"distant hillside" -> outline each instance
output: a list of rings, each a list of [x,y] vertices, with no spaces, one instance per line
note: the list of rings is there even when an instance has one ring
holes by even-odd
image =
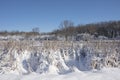
[[[105,22],[93,23],[84,25],[80,25],[76,26],[71,25],[71,22],[70,21],[67,21],[63,22],[63,24],[65,26],[61,26],[63,27],[52,32],[52,34],[57,34],[58,35],[59,34],[68,36],[84,33],[88,33],[92,35],[95,35],[96,37],[100,35],[103,36],[105,36],[109,38],[113,38],[119,36],[120,36],[120,21],[113,21]]]

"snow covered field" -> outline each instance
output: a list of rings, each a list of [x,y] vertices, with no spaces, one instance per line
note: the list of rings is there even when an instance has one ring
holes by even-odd
[[[26,41],[28,42],[23,41],[23,42],[12,41],[6,42],[8,41],[2,41],[4,42],[0,42],[0,80],[120,80],[120,41],[95,41],[87,42],[89,41],[73,42],[58,42],[60,41],[54,42],[55,41],[51,42],[32,42]]]
[[[58,75],[60,74],[50,74],[52,73],[46,74],[42,74],[32,73],[28,75],[24,75],[10,74],[1,74],[0,76],[0,80],[120,80],[120,69],[116,68],[108,68],[106,69],[105,67],[104,69],[97,71],[98,70],[86,71],[82,71],[84,72],[78,71],[66,74]]]

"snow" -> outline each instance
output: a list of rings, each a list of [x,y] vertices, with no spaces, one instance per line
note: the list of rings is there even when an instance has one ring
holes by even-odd
[[[51,43],[52,44],[56,42],[49,42],[43,43],[43,46],[35,46],[37,43],[38,42],[23,42],[25,41],[17,43],[18,42],[0,42],[0,80],[118,80],[120,79],[119,75],[120,76],[120,51],[119,42],[114,43],[114,44],[111,42],[92,42],[79,42],[69,43],[62,42],[58,44],[58,42],[54,45],[57,48],[52,47]],[[29,46],[32,44],[33,46]]]
[[[120,80],[120,76],[119,72],[120,74],[120,69],[116,68],[103,68],[102,70],[98,70],[84,71],[76,71],[71,73],[59,75],[60,74],[48,74],[50,73],[43,74],[33,73],[26,75],[9,74],[1,74],[0,76],[0,80]]]

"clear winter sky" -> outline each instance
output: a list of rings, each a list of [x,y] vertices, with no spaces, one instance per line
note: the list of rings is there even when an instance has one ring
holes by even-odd
[[[104,21],[115,20],[120,20],[120,0],[0,0],[0,31],[5,30],[11,31],[15,30],[24,31],[30,31],[35,27],[39,27],[41,32],[48,32],[58,28],[59,24],[63,21],[65,20],[69,20],[73,21],[75,25],[82,24],[92,23]]]

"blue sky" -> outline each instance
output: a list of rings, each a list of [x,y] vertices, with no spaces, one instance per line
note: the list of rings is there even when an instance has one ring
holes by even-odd
[[[116,20],[120,20],[120,0],[0,0],[0,31],[6,30],[11,31],[19,30],[20,31],[30,31],[35,27],[39,27],[40,31],[43,32],[49,32],[55,29],[57,29],[60,23],[65,20],[69,20],[73,21],[75,25],[81,24],[85,24],[99,22],[103,21]]]

